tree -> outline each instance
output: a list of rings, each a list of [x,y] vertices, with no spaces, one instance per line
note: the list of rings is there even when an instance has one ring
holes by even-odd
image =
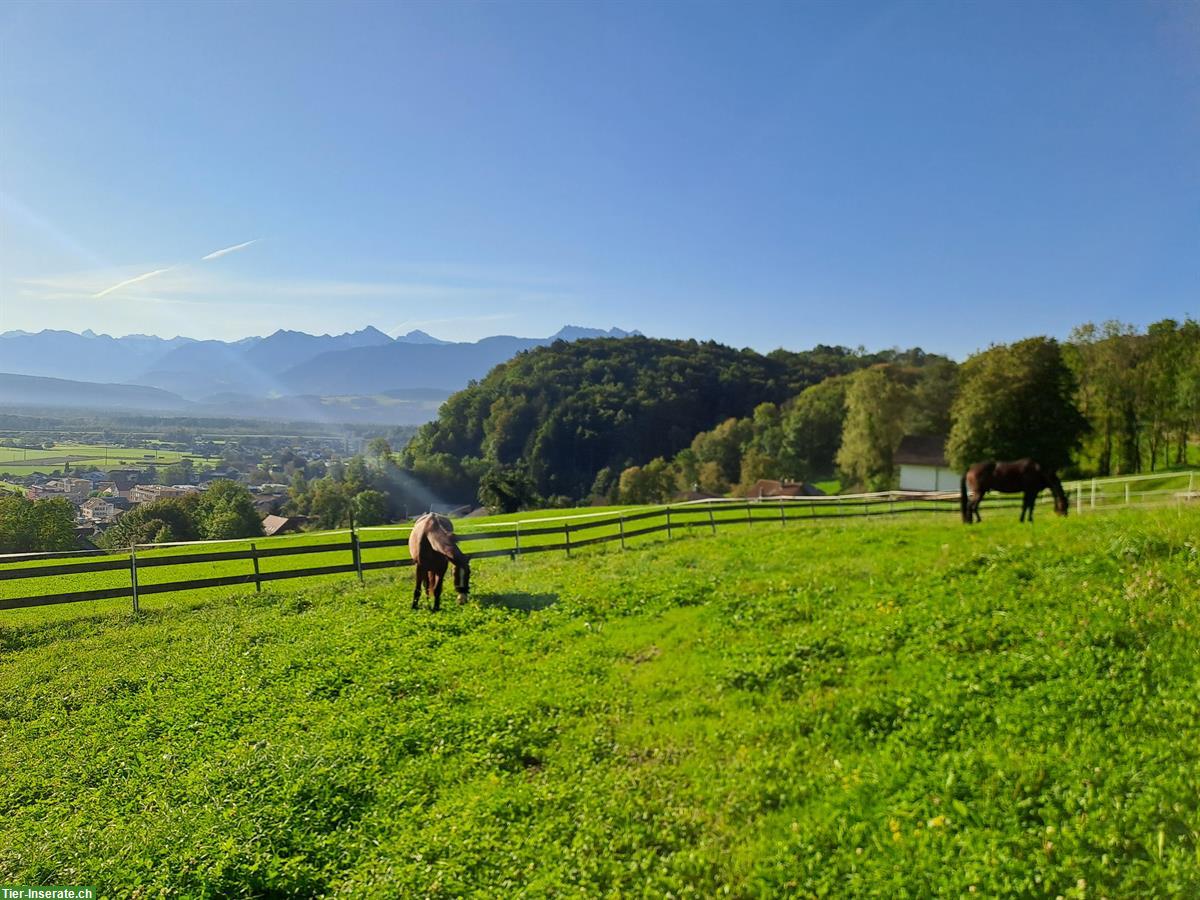
[[[885,490],[891,488],[895,479],[893,456],[906,430],[906,421],[912,402],[912,392],[900,379],[901,374],[894,366],[882,365],[862,370],[851,377],[846,396],[846,414],[841,445],[835,459],[846,483],[865,487],[869,490]]]
[[[366,446],[366,453],[369,459],[381,463],[390,459],[393,451],[391,445],[387,439],[380,436],[371,439]]]
[[[960,369],[960,387],[952,411],[952,426],[947,448],[951,464],[961,470],[975,462],[988,459],[1007,460],[1029,457],[1054,470],[1066,468],[1088,429],[1088,422],[1075,403],[1076,378],[1064,360],[1060,345],[1052,339],[1040,337],[992,348],[968,359]]]
[[[635,504],[656,503],[668,501],[674,492],[676,483],[676,472],[660,456],[643,466],[635,466],[627,468],[621,473],[618,492],[620,503]]]
[[[753,424],[751,418],[741,419],[729,418],[710,431],[697,434],[691,443],[691,450],[699,464],[713,463],[717,465],[721,480],[727,483],[736,483],[740,476],[742,452],[753,436]]]
[[[142,504],[128,511],[110,528],[101,535],[98,542],[103,547],[113,549],[125,548],[138,544],[158,543],[177,540],[183,541],[201,538],[196,522],[196,506],[200,498],[193,494],[188,496],[167,498]]]
[[[836,375],[804,390],[788,406],[781,420],[781,463],[790,477],[806,480],[833,475],[836,455],[841,444],[849,378]]]
[[[68,550],[75,548],[75,537],[74,508],[68,500],[61,498],[35,501],[13,494],[0,497],[0,553],[14,553]]]
[[[353,496],[367,489],[370,485],[371,476],[365,460],[362,456],[355,455],[345,464],[344,481],[349,495]]]
[[[1180,328],[1181,350],[1180,372],[1176,389],[1178,432],[1176,440],[1176,464],[1186,464],[1189,435],[1200,432],[1200,322],[1188,318]]]
[[[748,489],[761,479],[768,479],[779,475],[778,468],[778,461],[764,451],[750,446],[743,455],[741,460],[738,490],[739,495],[744,495]]]
[[[302,471],[297,470],[293,475],[288,491],[288,500],[285,506],[285,511],[291,515],[308,515],[312,498],[308,490],[308,483]]]
[[[697,482],[700,490],[704,492],[719,495],[727,494],[731,487],[729,482],[724,479],[720,466],[714,461],[700,463],[697,469]]]
[[[908,425],[908,433],[920,435],[948,435],[951,425],[951,411],[958,383],[958,366],[953,360],[937,358],[932,360],[917,373]]]
[[[350,498],[343,483],[330,477],[324,477],[315,482],[311,491],[310,514],[317,519],[318,528],[326,529],[338,528],[347,522],[350,511]]]
[[[598,471],[589,494],[592,498],[600,498],[611,500],[615,495],[615,490],[617,486],[617,476],[610,467],[606,466]]]
[[[220,479],[211,483],[201,495],[196,505],[196,528],[204,538],[213,540],[263,536],[261,519],[254,505],[252,497],[246,487],[230,480]]]
[[[388,516],[388,496],[380,491],[369,489],[355,495],[352,502],[352,506],[355,522],[361,526],[380,525],[386,523]]]
[[[518,464],[514,465],[497,464],[489,468],[479,480],[478,501],[494,514],[505,514],[512,513],[536,504],[537,496],[533,481],[526,467]]]
[[[193,464],[191,458],[183,458],[178,462],[160,469],[158,473],[158,483],[167,485],[182,484],[191,484],[193,475]]]
[[[1099,327],[1087,322],[1073,330],[1065,357],[1077,384],[1074,393],[1080,411],[1089,423],[1092,439],[1086,444],[1086,452],[1094,461],[1099,475],[1138,471],[1141,463],[1138,400],[1144,389],[1139,383],[1139,369],[1143,347],[1139,344],[1136,327],[1109,320]]]

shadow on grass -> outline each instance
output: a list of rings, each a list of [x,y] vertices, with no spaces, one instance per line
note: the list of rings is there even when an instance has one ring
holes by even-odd
[[[507,593],[505,594],[496,594],[480,597],[478,602],[482,608],[503,608],[512,610],[531,611],[538,611],[546,609],[558,601],[558,595],[549,593]]]

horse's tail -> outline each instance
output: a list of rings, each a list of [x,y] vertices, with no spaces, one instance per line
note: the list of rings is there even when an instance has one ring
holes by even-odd
[[[972,518],[969,509],[969,501],[967,489],[967,479],[965,473],[960,480],[960,506],[963,523],[971,524]]]

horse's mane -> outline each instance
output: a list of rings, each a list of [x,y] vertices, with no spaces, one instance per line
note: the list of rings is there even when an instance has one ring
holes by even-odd
[[[427,540],[434,550],[451,559],[458,561],[463,555],[457,544],[451,520],[446,517],[433,513],[426,513],[416,519],[409,537],[410,555],[415,559],[419,556],[421,539]]]

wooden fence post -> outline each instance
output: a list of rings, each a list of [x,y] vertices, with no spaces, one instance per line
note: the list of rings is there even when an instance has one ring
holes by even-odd
[[[570,528],[569,523],[564,523],[565,547],[567,557],[569,558],[571,554],[570,541]]]
[[[256,592],[261,592],[261,587],[260,568],[256,545],[252,542],[250,545],[252,555],[252,559]]]
[[[621,547],[623,551],[626,549],[624,526],[624,516],[623,512],[619,514],[619,530]]]
[[[520,522],[516,522],[516,526],[515,543],[515,547],[516,557],[520,558],[519,557],[521,552],[520,545]]]
[[[748,523],[748,526],[752,525],[753,516],[752,515],[752,507],[749,501],[747,501],[746,507]]]
[[[671,509],[669,505],[666,509],[666,527],[668,540],[670,541],[672,537],[671,522]]]
[[[710,524],[713,534],[716,534],[716,528],[714,515],[713,508],[710,504],[708,507],[708,513],[710,521]]]
[[[1091,481],[1090,504],[1091,508],[1095,510],[1096,502],[1096,479],[1093,477]]]
[[[353,561],[357,572],[358,579],[362,585],[364,579],[361,558],[361,550],[358,536],[356,531],[351,531],[351,549]]]
[[[131,546],[130,551],[130,565],[132,592],[133,610],[135,614],[140,613],[138,593],[138,585],[136,561],[136,546]]]
[[[782,527],[786,524],[784,501],[781,496],[779,503],[780,521]]]

